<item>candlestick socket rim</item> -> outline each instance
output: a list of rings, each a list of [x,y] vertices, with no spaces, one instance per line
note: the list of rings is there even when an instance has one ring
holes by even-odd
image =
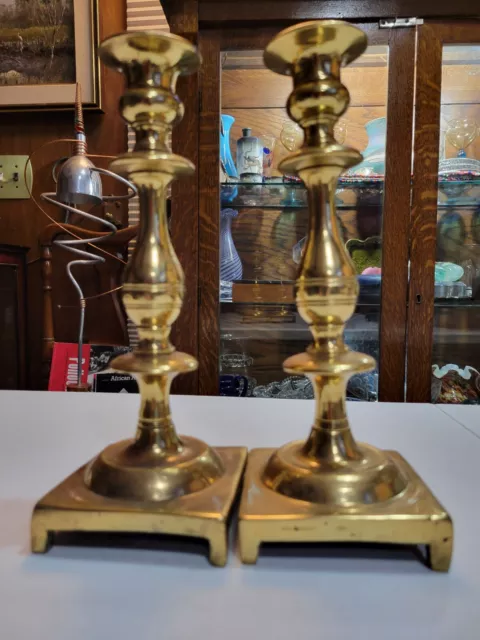
[[[358,57],[366,50],[368,42],[366,34],[355,25],[338,20],[314,20],[290,27],[282,31],[272,39],[265,49],[264,54],[264,62],[267,68],[278,74],[287,75],[293,75],[293,69],[296,62],[301,58],[310,56],[315,53],[331,57],[336,55],[341,59],[342,65],[347,65]]]
[[[174,69],[180,75],[189,75],[197,71],[201,63],[201,57],[194,44],[177,35],[169,33],[161,33],[145,30],[146,31],[124,32],[113,35],[104,40],[99,47],[99,57],[105,65],[123,72],[134,63],[153,63],[160,70]]]

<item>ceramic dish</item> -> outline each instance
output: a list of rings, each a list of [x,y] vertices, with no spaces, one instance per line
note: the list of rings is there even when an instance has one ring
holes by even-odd
[[[435,262],[435,283],[452,283],[457,281],[461,279],[464,274],[464,269],[459,265],[454,263],[448,262]]]
[[[462,369],[457,365],[451,363],[441,367],[437,365],[432,365],[432,402],[437,403],[470,404],[478,404],[480,391],[480,373],[473,367],[467,366]]]

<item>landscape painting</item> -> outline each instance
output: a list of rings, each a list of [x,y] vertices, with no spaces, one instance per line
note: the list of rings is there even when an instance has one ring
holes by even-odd
[[[75,49],[75,21],[73,0],[0,0],[0,86],[25,85],[71,84],[76,81]]]
[[[82,102],[84,109],[101,109],[100,68],[98,63],[99,23],[98,0],[0,0],[0,111],[74,110],[76,83],[81,85]]]

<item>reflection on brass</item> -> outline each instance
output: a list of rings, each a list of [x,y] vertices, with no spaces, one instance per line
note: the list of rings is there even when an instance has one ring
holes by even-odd
[[[256,303],[282,305],[293,304],[295,300],[293,288],[293,282],[278,283],[262,282],[242,282],[232,282],[232,302],[237,303],[243,303],[252,305]]]
[[[259,325],[259,323],[271,324],[296,323],[296,315],[294,306],[278,305],[273,304],[269,305],[261,304],[263,305],[244,305],[241,311],[241,319],[242,323]]]
[[[198,362],[192,356],[176,351],[170,340],[171,326],[180,313],[184,294],[184,275],[169,236],[166,208],[166,191],[172,179],[193,173],[194,167],[190,161],[171,152],[170,141],[172,128],[183,117],[183,106],[174,92],[178,75],[196,72],[200,58],[194,46],[177,36],[145,32],[123,34],[109,38],[100,47],[100,57],[105,64],[125,73],[127,88],[120,105],[123,117],[134,129],[136,136],[135,149],[112,162],[112,169],[131,180],[138,187],[140,203],[140,228],[133,256],[126,269],[123,299],[127,313],[138,329],[139,343],[133,353],[116,358],[112,365],[119,371],[133,374],[138,381],[141,397],[140,413],[135,438],[110,445],[84,468],[78,470],[37,504],[32,519],[32,551],[42,552],[47,549],[52,533],[58,531],[109,531],[176,534],[206,538],[210,544],[210,559],[213,564],[224,565],[227,558],[227,520],[240,480],[246,457],[246,449],[241,447],[212,448],[195,438],[177,435],[170,412],[169,397],[171,383],[175,376],[195,370]]]
[[[286,359],[284,370],[291,375],[305,375],[311,380],[315,395],[315,417],[308,440],[290,443],[277,450],[259,449],[250,453],[240,510],[240,551],[243,562],[255,563],[261,542],[310,542],[315,541],[428,544],[432,569],[446,571],[450,564],[453,535],[451,519],[422,481],[399,454],[355,442],[346,414],[346,384],[351,374],[370,371],[376,365],[372,357],[351,351],[344,342],[344,325],[354,312],[358,293],[355,268],[344,246],[335,216],[335,192],[338,179],[342,171],[361,162],[362,156],[356,150],[337,143],[334,136],[334,126],[349,104],[349,92],[340,79],[340,68],[360,55],[368,45],[365,34],[353,25],[337,21],[316,21],[295,26],[280,33],[265,49],[265,64],[275,72],[292,76],[294,89],[287,101],[288,114],[304,131],[304,145],[282,161],[280,168],[284,173],[298,175],[306,184],[309,201],[309,231],[295,287],[297,310],[309,327],[314,340],[305,352]]]
[[[276,283],[256,281],[250,281],[232,282],[232,303],[238,303],[236,310],[241,313],[242,322],[249,323],[294,323],[297,319],[294,304],[293,282]]]

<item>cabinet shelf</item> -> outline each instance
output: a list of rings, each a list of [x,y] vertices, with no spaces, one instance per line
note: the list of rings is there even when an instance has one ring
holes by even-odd
[[[220,185],[222,207],[258,209],[290,210],[307,209],[307,193],[303,183],[284,181],[279,178],[268,182],[257,183],[240,181],[236,182],[225,182]],[[377,207],[382,206],[384,179],[366,179],[340,178],[336,195],[336,211],[356,210],[360,200],[362,207]],[[475,209],[478,205],[478,199],[471,197],[457,197],[438,201],[438,209],[442,210],[455,209]],[[480,186],[480,180],[466,180],[450,181],[439,179],[439,185],[440,191],[455,188],[459,194],[462,189],[466,189]]]
[[[240,302],[228,300],[220,300],[220,307],[222,312],[240,312],[248,308],[256,308],[254,307],[269,309],[285,309],[289,311],[296,312],[296,307],[295,303],[285,303],[260,301],[258,302],[252,301],[244,302]],[[378,312],[380,308],[380,296],[377,301],[373,302],[358,300],[356,307],[358,308],[362,308],[362,313],[366,313],[366,309],[370,308]],[[480,308],[480,301],[478,305]]]
[[[240,312],[244,309],[249,307],[268,308],[272,309],[277,308],[284,308],[290,311],[295,311],[296,308],[294,303],[287,303],[260,301],[239,302],[230,300],[220,300],[221,312]],[[435,308],[450,309],[454,310],[463,309],[480,309],[480,300],[473,300],[469,298],[462,299],[460,298],[450,299],[436,299],[434,303]],[[379,311],[381,304],[381,298],[379,295],[377,301],[358,299],[356,306],[363,313],[367,313],[368,309]]]
[[[290,320],[276,321],[270,317],[251,319],[253,318],[243,316],[241,309],[231,306],[224,308],[222,302],[222,333],[250,340],[258,340],[271,342],[297,340],[304,341],[307,345],[312,339],[311,334],[307,325],[291,304]],[[378,308],[373,310],[374,314],[370,315],[363,309],[358,308],[352,319],[347,325],[346,334],[350,339],[356,336],[357,339],[378,341]]]
[[[463,299],[441,299],[435,300],[435,308],[453,309],[453,310],[469,308],[476,309],[480,309],[480,300],[473,300],[469,298]]]

